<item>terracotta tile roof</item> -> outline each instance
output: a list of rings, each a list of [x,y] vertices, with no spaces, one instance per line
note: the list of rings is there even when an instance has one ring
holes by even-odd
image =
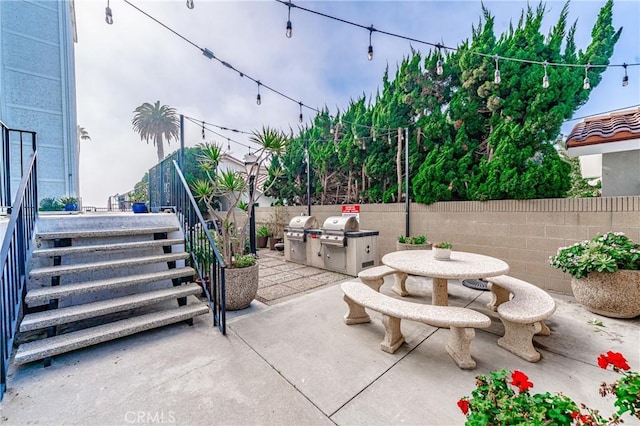
[[[614,142],[640,138],[640,108],[627,110],[601,116],[590,117],[575,125],[571,133],[567,139],[567,148],[575,148],[583,146]]]

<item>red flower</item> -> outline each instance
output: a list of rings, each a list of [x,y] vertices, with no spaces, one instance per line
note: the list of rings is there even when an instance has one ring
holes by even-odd
[[[469,401],[464,399],[460,399],[457,403],[458,407],[460,408],[463,413],[463,414],[467,415],[469,410]]]
[[[516,370],[512,374],[512,380],[511,384],[519,388],[519,392],[521,393],[526,391],[533,386],[532,382],[528,381],[528,377],[520,371]]]
[[[606,356],[607,355],[602,354],[597,358],[597,362],[599,366],[603,369],[606,369],[608,366],[609,362]]]
[[[613,365],[613,366],[623,370],[628,370],[631,368],[630,367],[623,355],[620,353],[609,351],[607,353],[607,358],[609,363]]]
[[[575,411],[571,413],[571,417],[574,419],[577,419],[580,414],[580,412],[576,411]]]

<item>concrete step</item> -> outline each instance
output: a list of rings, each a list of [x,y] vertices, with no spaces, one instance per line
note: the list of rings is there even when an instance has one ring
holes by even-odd
[[[36,235],[36,239],[42,240],[67,239],[81,238],[83,239],[105,237],[136,235],[148,235],[156,233],[166,233],[180,230],[178,226],[163,226],[161,227],[142,227],[124,228],[98,229],[79,229],[63,231],[39,232]]]
[[[32,269],[28,274],[31,279],[37,278],[57,276],[80,273],[82,272],[129,267],[150,264],[167,262],[187,259],[190,253],[184,252],[180,253],[174,253],[152,256],[146,256],[127,259],[105,261],[88,263],[65,265],[37,268]]]
[[[167,300],[175,299],[192,295],[200,294],[203,290],[198,284],[192,283],[191,284],[147,292],[89,303],[25,315],[20,325],[20,331],[23,332],[36,330],[51,326],[69,323],[136,308],[143,306],[152,305]]]
[[[183,267],[157,272],[137,274],[124,277],[106,279],[72,284],[68,284],[51,287],[43,287],[28,291],[25,301],[28,304],[34,305],[46,303],[50,300],[92,293],[107,290],[118,289],[143,284],[185,277],[193,277],[196,272],[192,267]]]
[[[32,252],[34,257],[45,257],[62,256],[74,254],[92,253],[108,251],[112,252],[117,251],[124,251],[134,249],[144,249],[156,247],[168,246],[184,244],[184,239],[166,239],[162,240],[151,240],[135,242],[129,242],[105,244],[65,247],[41,249],[37,249]]]
[[[23,364],[111,340],[162,326],[187,320],[196,316],[206,314],[210,311],[207,305],[198,302],[172,309],[134,317],[82,330],[32,342],[21,345],[16,352],[14,363]]]

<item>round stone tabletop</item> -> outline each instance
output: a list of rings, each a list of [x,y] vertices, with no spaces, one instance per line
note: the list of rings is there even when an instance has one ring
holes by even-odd
[[[509,267],[507,263],[499,259],[479,254],[456,251],[452,251],[449,260],[434,260],[432,250],[408,250],[389,253],[382,257],[382,263],[394,269],[410,274],[435,278],[456,279],[482,278],[500,275],[508,273]]]

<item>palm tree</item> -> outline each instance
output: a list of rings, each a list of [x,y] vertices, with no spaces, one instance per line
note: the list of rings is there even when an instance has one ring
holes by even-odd
[[[152,140],[157,149],[158,162],[162,161],[164,157],[164,151],[163,140],[166,139],[168,145],[172,139],[178,140],[179,136],[179,122],[175,109],[164,105],[160,105],[160,101],[156,101],[153,105],[145,102],[134,110],[134,116],[132,123],[134,131],[140,134],[141,140],[148,142]]]
[[[91,140],[91,138],[88,133],[88,132],[85,128],[78,125],[77,128],[77,139],[78,141],[85,140]]]

